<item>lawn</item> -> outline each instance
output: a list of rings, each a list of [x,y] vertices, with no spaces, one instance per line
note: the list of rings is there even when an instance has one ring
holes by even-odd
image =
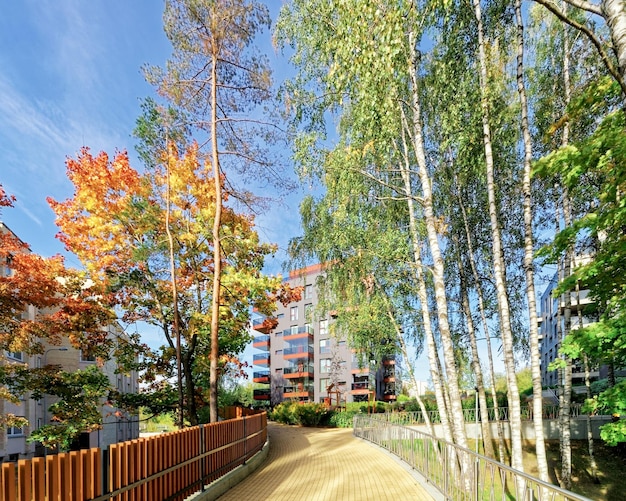
[[[591,477],[587,441],[572,441],[572,491],[594,500],[611,500],[626,499],[626,445],[619,447],[611,447],[606,445],[600,440],[594,440],[596,462],[598,466],[598,482]],[[558,485],[560,477],[560,458],[558,441],[547,441],[548,464],[552,483]],[[534,451],[534,444],[528,444],[525,448],[525,469],[528,474],[537,475],[536,458]]]

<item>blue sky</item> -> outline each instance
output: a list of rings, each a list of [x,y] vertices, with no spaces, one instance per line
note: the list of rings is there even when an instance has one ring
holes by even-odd
[[[0,182],[7,192],[17,197],[16,207],[4,209],[0,218],[37,253],[46,256],[66,252],[55,237],[54,216],[46,201],[47,196],[62,200],[72,196],[72,187],[66,176],[65,161],[68,156],[75,157],[82,146],[89,146],[94,154],[103,150],[111,154],[118,150],[128,150],[132,161],[136,159],[132,131],[140,111],[141,99],[154,94],[153,88],[145,82],[141,69],[143,65],[163,65],[170,53],[170,46],[162,28],[163,1],[152,0],[21,0],[4,2],[0,24]],[[276,258],[268,263],[268,272],[280,273],[287,239],[300,233],[297,205],[302,193],[296,193],[282,205],[274,204],[274,210],[256,220],[262,240],[278,243],[281,248]],[[280,82],[288,68],[284,58],[269,52],[270,59],[275,67],[275,81]],[[153,333],[144,338],[152,346],[161,342]],[[76,258],[66,255],[69,266],[80,266]],[[280,3],[276,0],[269,2],[274,16]],[[422,379],[428,378],[424,370],[421,362],[417,367]],[[265,42],[270,50],[270,33],[265,33]]]
[[[0,172],[0,180],[7,192],[17,196],[16,208],[4,210],[0,218],[38,253],[47,256],[63,252],[63,246],[54,238],[57,231],[46,197],[64,200],[72,195],[72,187],[66,177],[65,160],[68,156],[75,157],[82,146],[88,146],[95,153],[103,150],[111,154],[118,150],[127,150],[135,158],[132,131],[140,111],[140,99],[154,95],[154,90],[144,79],[141,68],[146,65],[163,65],[170,53],[171,48],[162,28],[163,2],[154,0],[22,0],[18,2],[4,2],[0,23]],[[288,238],[299,232],[297,213],[298,197],[294,197],[272,212],[258,219],[259,230],[264,240],[279,243],[283,249]],[[281,252],[269,265],[271,272],[279,272],[284,256]],[[284,72],[285,60],[270,52],[271,61]],[[270,33],[264,33],[265,41],[270,50]],[[78,266],[78,261],[68,256],[69,265]],[[275,219],[291,216],[277,225]],[[282,75],[274,75],[278,82]]]
[[[76,156],[82,146],[89,146],[93,152],[127,150],[135,167],[140,168],[134,149],[133,129],[140,112],[140,100],[154,94],[154,90],[144,79],[141,68],[146,65],[163,65],[170,54],[171,48],[162,28],[163,0],[21,0],[16,2],[4,2],[0,24],[0,182],[8,193],[15,195],[17,200],[14,208],[5,208],[0,215],[0,219],[37,253],[46,256],[63,253],[69,266],[81,266],[76,258],[64,252],[63,246],[55,237],[58,230],[54,223],[54,215],[46,201],[47,196],[63,201],[73,194],[72,186],[66,176],[65,159]],[[269,272],[278,273],[285,258],[284,248],[289,238],[300,232],[297,208],[299,197],[298,192],[282,205],[274,204],[274,210],[256,220],[262,240],[278,243],[282,249],[267,267]],[[264,39],[271,60],[284,74],[287,61],[271,51],[270,34],[265,32]],[[160,343],[159,339],[145,339],[152,344]],[[276,12],[279,5],[276,1],[272,10]],[[282,75],[274,75],[279,82]]]

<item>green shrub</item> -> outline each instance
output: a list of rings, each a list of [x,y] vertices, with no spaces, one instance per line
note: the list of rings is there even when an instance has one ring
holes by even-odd
[[[269,418],[274,421],[286,424],[294,425],[298,423],[296,413],[296,408],[299,404],[292,402],[284,402],[277,405],[269,414]]]
[[[309,403],[302,404],[295,402],[283,402],[275,407],[269,414],[269,418],[274,421],[290,425],[317,426],[327,423],[329,418],[329,412],[323,404]]]
[[[318,426],[329,412],[323,404],[317,403],[310,403],[306,404],[301,404],[297,406],[296,414],[298,423],[303,426]]]
[[[360,412],[354,411],[333,411],[329,417],[328,424],[330,426],[340,428],[351,428],[353,425],[353,419],[355,415],[360,414]]]

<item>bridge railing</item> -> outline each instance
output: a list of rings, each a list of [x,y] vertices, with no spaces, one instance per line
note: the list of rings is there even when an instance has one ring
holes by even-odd
[[[589,499],[567,491],[467,449],[411,428],[390,422],[381,414],[357,415],[354,419],[354,435],[379,445],[397,456],[420,473],[449,500],[456,501],[496,500],[539,501],[590,501]]]
[[[408,411],[406,412],[389,412],[384,414],[385,419],[396,424],[406,425],[413,424],[421,424],[425,423],[424,414],[420,411]],[[488,417],[489,421],[496,421],[496,415],[500,421],[509,421],[509,411],[508,407],[501,407],[497,409],[493,408],[488,408]],[[558,405],[544,405],[542,415],[544,419],[558,419],[559,415],[559,409]],[[481,420],[480,409],[478,409],[478,416],[474,408],[463,409],[465,422],[475,422],[477,417]],[[533,411],[532,406],[522,406],[521,411],[521,416],[522,420],[533,420]],[[572,404],[570,407],[570,417],[575,418],[581,416],[581,404]],[[439,410],[426,411],[431,423],[440,423]]]
[[[267,439],[267,413],[260,413],[255,415],[213,423],[111,445],[106,454],[96,448],[3,464],[0,473],[0,501],[41,501],[45,500],[64,501],[137,501],[163,499],[178,501],[186,498],[245,462],[261,450]]]

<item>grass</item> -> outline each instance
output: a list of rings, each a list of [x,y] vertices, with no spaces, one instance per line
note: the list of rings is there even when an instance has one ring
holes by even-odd
[[[588,451],[587,441],[575,440],[572,444],[572,486],[570,490],[594,500],[601,500],[624,499],[626,491],[626,446],[611,447],[606,445],[600,440],[594,440],[595,457],[598,469],[598,476],[597,481],[592,477]],[[560,476],[560,457],[558,441],[546,441],[549,473],[553,484],[559,485]],[[535,476],[538,474],[534,444],[530,443],[524,447],[524,464],[526,472]]]

